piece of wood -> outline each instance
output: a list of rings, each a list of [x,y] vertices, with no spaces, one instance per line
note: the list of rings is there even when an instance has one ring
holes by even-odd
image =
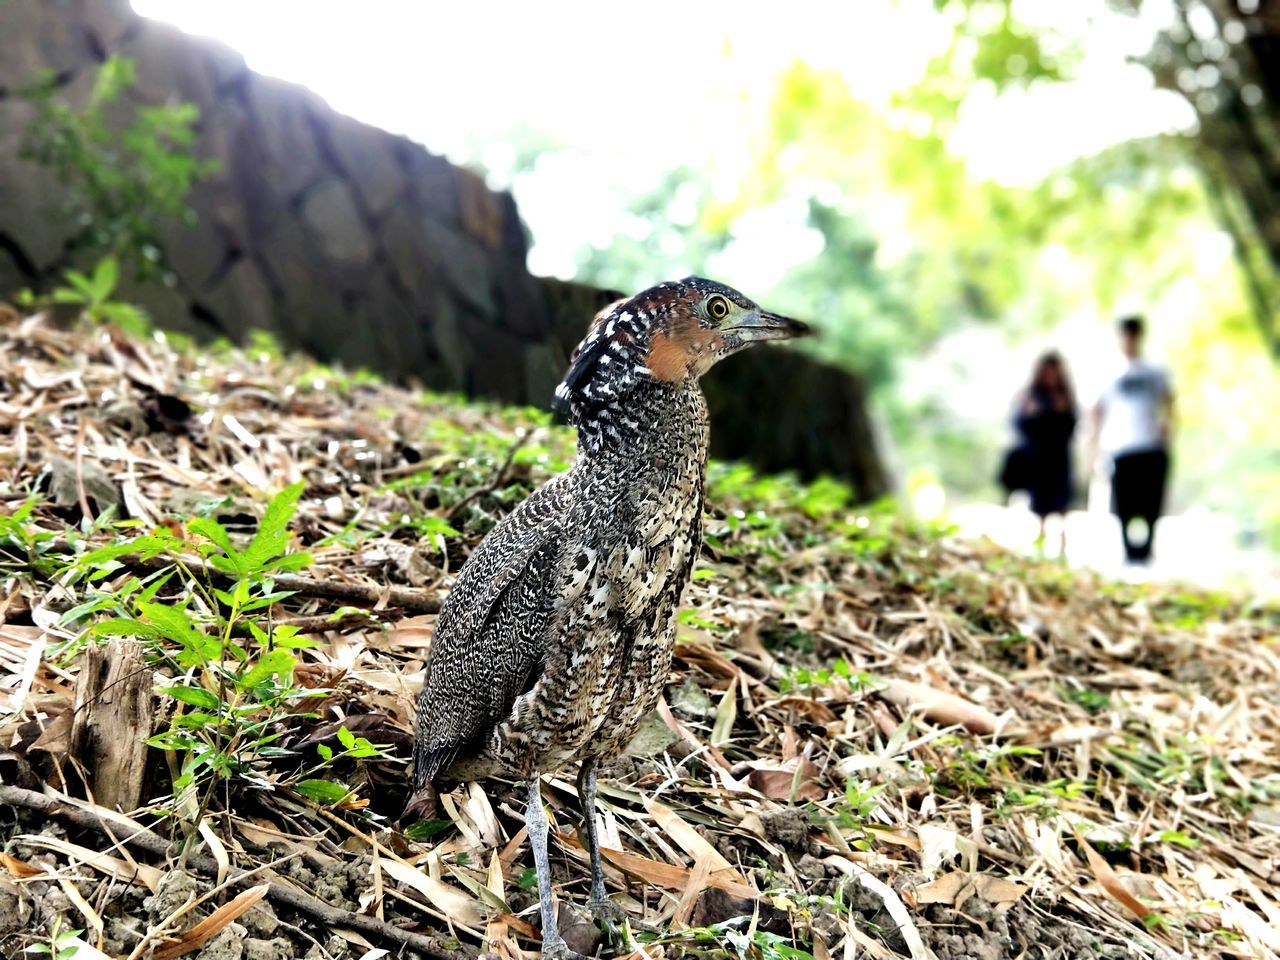
[[[154,718],[153,677],[139,642],[117,638],[105,646],[91,646],[85,649],[76,683],[75,707],[70,740],[70,754],[81,764],[96,802],[110,809],[125,811],[136,809],[141,804],[148,748],[145,741],[151,736]]]

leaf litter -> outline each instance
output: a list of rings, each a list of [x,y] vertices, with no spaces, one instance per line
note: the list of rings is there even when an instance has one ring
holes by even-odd
[[[408,790],[414,707],[437,605],[469,552],[500,517],[572,459],[572,434],[543,415],[384,385],[258,344],[204,347],[5,312],[0,323],[0,782],[50,802],[46,815],[0,798],[0,941],[7,956],[56,934],[93,955],[235,957],[233,943],[256,943],[257,956],[374,957],[431,946],[437,956],[531,957],[538,951],[536,893],[515,784],[495,778],[443,793],[436,820],[397,824]],[[598,822],[610,895],[628,914],[631,945],[611,948],[571,907],[561,907],[573,944],[588,953],[804,960],[837,957],[1273,957],[1280,954],[1280,611],[1244,599],[1167,586],[1129,587],[1037,562],[899,518],[888,505],[856,506],[839,484],[757,476],[741,465],[711,465],[705,550],[682,606],[676,660],[663,705],[601,785]],[[138,809],[111,813],[86,797],[69,750],[81,650],[126,636],[145,644],[161,690],[143,799]],[[588,872],[571,769],[548,777],[554,875],[562,905],[586,902]],[[212,742],[225,768],[195,776],[192,758]],[[330,907],[325,919],[288,906],[304,895]],[[390,929],[430,940],[379,940]],[[250,752],[236,729],[257,731]]]

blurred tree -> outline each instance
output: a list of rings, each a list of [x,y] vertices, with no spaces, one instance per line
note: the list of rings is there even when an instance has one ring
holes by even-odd
[[[1137,308],[1156,316],[1153,349],[1172,366],[1185,404],[1180,404],[1175,509],[1192,502],[1231,513],[1248,529],[1264,528],[1280,544],[1280,498],[1266,495],[1280,480],[1270,412],[1280,400],[1271,360],[1275,347],[1260,320],[1274,321],[1249,284],[1270,284],[1273,272],[1264,255],[1251,279],[1219,225],[1223,203],[1243,204],[1234,185],[1212,175],[1194,137],[1177,134],[1122,142],[1049,172],[1037,183],[1013,185],[977,178],[954,145],[966,98],[1071,81],[1083,58],[1079,17],[1024,24],[1014,0],[951,0],[936,6],[950,26],[950,39],[919,80],[882,106],[858,98],[842,73],[796,62],[780,74],[768,99],[752,101],[744,122],[714,156],[677,170],[633,199],[620,230],[579,254],[579,279],[619,289],[635,289],[659,275],[698,271],[737,283],[778,308],[818,322],[824,334],[808,347],[865,375],[893,439],[900,471],[923,470],[963,497],[992,497],[1009,399],[1022,384],[1031,355],[1050,338],[1067,351],[1087,404],[1109,354],[1108,317]],[[1115,21],[1127,15],[1094,0],[1090,9]]]
[[[1248,302],[1268,353],[1280,361],[1280,1],[1271,0],[1107,0],[1112,9],[1136,18],[1159,6],[1156,15],[1169,14],[1166,24],[1154,33],[1149,51],[1139,58],[1160,86],[1183,97],[1197,114],[1198,127],[1180,145],[1203,173],[1205,194],[1217,218],[1232,236]],[[942,125],[952,122],[975,80],[991,84],[998,90],[1071,79],[1083,52],[1080,38],[1042,24],[1032,24],[1019,19],[1016,0],[935,0],[935,6],[955,21],[954,43],[932,64],[927,80],[912,93],[912,99]]]
[[[46,71],[25,94],[37,106],[37,115],[23,135],[23,156],[49,168],[67,190],[62,214],[74,228],[65,243],[62,260],[49,271],[50,278],[73,266],[87,267],[109,256],[132,269],[139,280],[163,280],[167,269],[159,229],[164,218],[175,217],[188,224],[195,218],[185,199],[193,184],[215,171],[217,162],[194,155],[200,110],[193,104],[176,100],[156,107],[139,104],[124,96],[135,81],[135,63],[130,59],[112,55],[102,62],[87,100],[81,106],[69,106],[60,95],[59,78]]]
[[[1175,0],[1175,21],[1159,33],[1144,60],[1161,86],[1182,95],[1196,111],[1200,126],[1195,139],[1196,154],[1208,173],[1211,192],[1220,220],[1233,235],[1255,315],[1271,354],[1280,361],[1280,213],[1280,2],[1271,0]],[[1143,0],[1118,0],[1118,5],[1135,11]]]

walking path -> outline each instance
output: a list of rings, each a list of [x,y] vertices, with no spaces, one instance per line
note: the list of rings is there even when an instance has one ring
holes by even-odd
[[[1176,582],[1209,589],[1248,593],[1261,599],[1280,599],[1280,556],[1262,546],[1241,547],[1238,532],[1231,518],[1205,510],[1193,510],[1163,518],[1157,525],[1152,562],[1147,568],[1125,564],[1117,519],[1103,508],[1071,511],[1066,517],[1067,561],[1072,566],[1093,568],[1106,576],[1133,582]],[[958,506],[948,511],[948,519],[958,527],[962,536],[986,537],[1011,549],[1035,552],[1038,520],[1026,507],[977,503]],[[1051,527],[1045,548],[1046,555],[1055,556],[1059,550],[1056,532]]]

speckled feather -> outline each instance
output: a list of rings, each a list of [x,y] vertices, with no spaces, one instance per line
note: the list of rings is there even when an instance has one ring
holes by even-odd
[[[438,617],[419,706],[415,778],[418,785],[446,776],[456,760],[478,760],[522,778],[589,756],[609,760],[624,750],[644,715],[656,705],[670,668],[678,604],[699,549],[708,428],[706,405],[696,378],[716,357],[691,365],[686,375],[670,380],[647,366],[670,317],[688,314],[712,291],[753,308],[739,293],[711,282],[692,279],[663,285],[605,309],[579,347],[557,395],[579,431],[579,457],[570,471],[546,484],[494,528],[462,569]],[[732,352],[709,335],[688,349]]]

